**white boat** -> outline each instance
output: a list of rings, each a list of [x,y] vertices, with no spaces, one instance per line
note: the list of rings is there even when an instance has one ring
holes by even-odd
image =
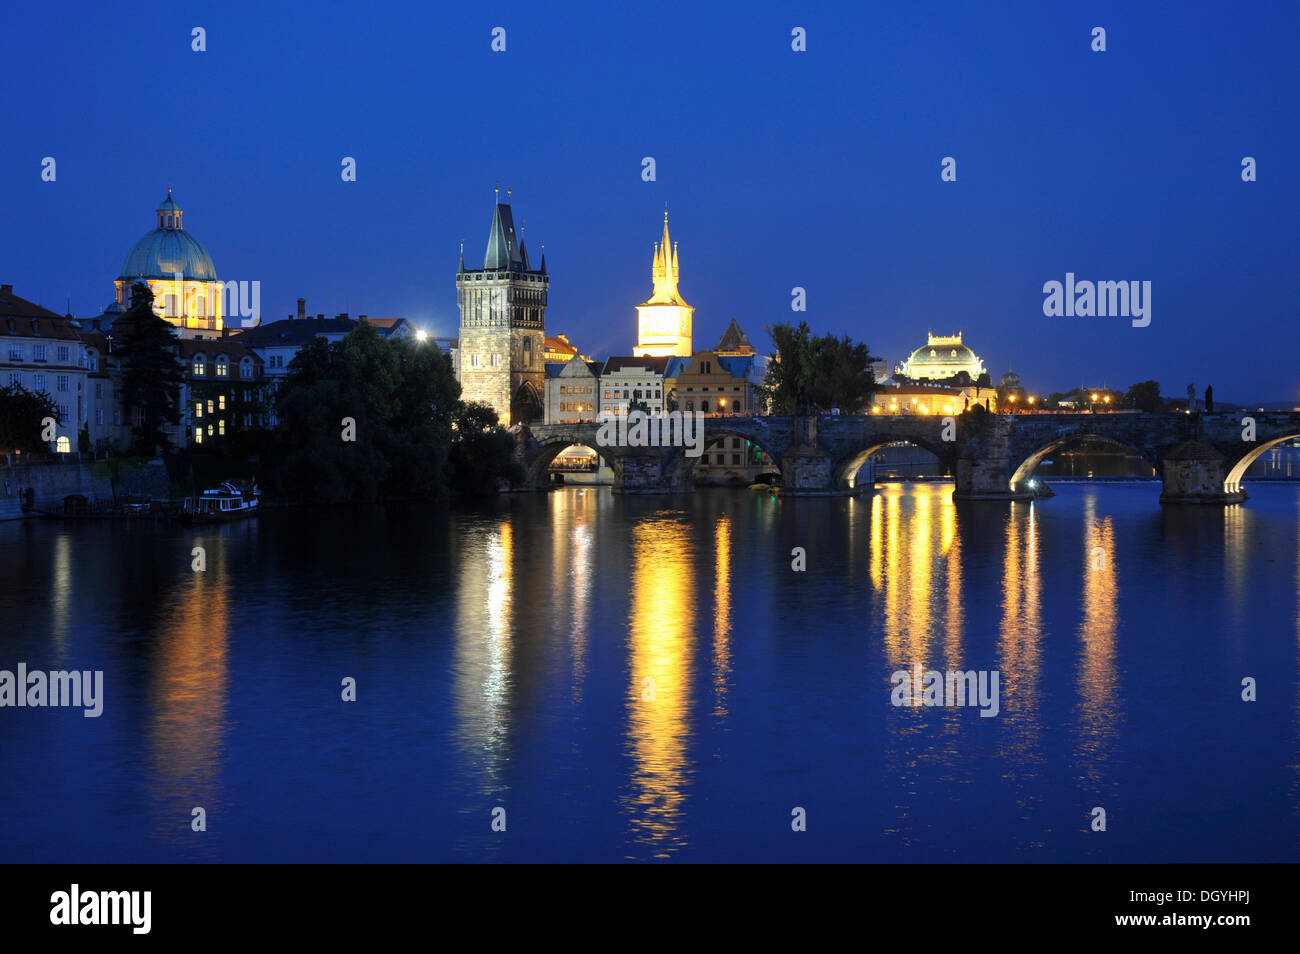
[[[197,497],[186,498],[180,516],[181,521],[188,523],[208,523],[233,521],[257,515],[260,497],[260,492],[254,482],[243,487],[231,481],[225,481],[216,489],[207,490]]]

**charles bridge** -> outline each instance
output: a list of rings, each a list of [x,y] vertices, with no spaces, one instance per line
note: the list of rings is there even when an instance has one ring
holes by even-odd
[[[1021,500],[1036,495],[1029,478],[1040,461],[1092,437],[1124,446],[1151,465],[1163,481],[1162,503],[1237,503],[1247,498],[1240,484],[1246,469],[1261,454],[1285,440],[1300,438],[1300,412],[1033,414],[1001,415],[970,411],[950,418],[933,415],[713,416],[703,419],[704,446],[724,436],[740,437],[763,448],[782,477],[782,493],[824,495],[856,493],[857,472],[873,454],[890,445],[906,443],[921,447],[936,455],[944,474],[955,479],[955,499]],[[613,471],[615,493],[673,493],[691,490],[693,465],[701,458],[687,456],[684,447],[601,446],[597,439],[598,423],[519,426],[515,428],[516,458],[525,471],[525,489],[542,489],[548,484],[548,468],[557,454],[575,443],[594,449]]]

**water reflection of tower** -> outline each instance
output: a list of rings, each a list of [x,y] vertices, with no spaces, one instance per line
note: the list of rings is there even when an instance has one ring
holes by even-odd
[[[631,682],[627,689],[629,748],[632,766],[627,795],[623,801],[635,840],[652,847],[655,857],[666,857],[685,843],[680,831],[691,767],[687,753],[690,736],[690,690],[693,671],[689,608],[694,607],[694,545],[684,520],[655,515],[639,522],[633,531],[631,603],[629,609],[629,663]]]
[[[508,516],[486,532],[473,534],[479,541],[471,549],[467,533],[467,555],[462,561],[456,605],[455,686],[457,721],[456,741],[481,771],[480,794],[501,794],[510,726],[509,696],[512,680],[513,646],[510,629],[514,599],[514,529]]]

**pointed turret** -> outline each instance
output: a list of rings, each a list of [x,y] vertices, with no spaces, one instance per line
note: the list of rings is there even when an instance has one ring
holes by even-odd
[[[645,304],[685,304],[678,290],[679,266],[676,246],[672,242],[669,231],[667,212],[666,211],[661,241],[656,244],[652,267],[652,295]]]

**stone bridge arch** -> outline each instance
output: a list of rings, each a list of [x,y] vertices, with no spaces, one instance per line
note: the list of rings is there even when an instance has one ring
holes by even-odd
[[[1224,494],[1243,494],[1241,483],[1249,467],[1265,453],[1275,447],[1290,441],[1300,439],[1300,425],[1294,433],[1276,437],[1258,442],[1258,446],[1244,452],[1230,467],[1225,477],[1224,484]],[[1234,459],[1229,455],[1228,460]]]
[[[696,464],[702,462],[711,444],[717,440],[727,437],[736,437],[747,441],[761,448],[771,461],[774,470],[783,473],[782,464],[785,449],[781,438],[765,425],[765,419],[757,418],[705,418],[700,456],[690,457],[683,447],[660,448],[663,459],[662,478],[667,488],[682,489],[694,486],[691,478]]]
[[[1132,443],[1093,428],[1081,427],[1077,431],[1054,439],[1025,455],[1024,447],[1017,448],[1011,462],[1015,469],[1010,475],[1009,484],[1013,490],[1025,485],[1039,464],[1049,456],[1079,446],[1088,440],[1122,448],[1131,452],[1152,468],[1154,477],[1161,474],[1161,462],[1166,453],[1172,450],[1174,445],[1164,449]],[[1025,456],[1016,464],[1021,455]]]
[[[890,446],[912,445],[922,448],[935,456],[945,476],[953,476],[958,452],[958,444],[954,442],[935,441],[929,433],[911,434],[888,434],[874,433],[867,436],[865,447],[841,452],[832,460],[831,471],[834,489],[844,491],[855,490],[857,473],[873,455]]]

